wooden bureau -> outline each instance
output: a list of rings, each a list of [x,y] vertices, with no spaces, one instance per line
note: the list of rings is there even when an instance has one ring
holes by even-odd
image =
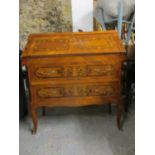
[[[121,69],[122,63],[125,59],[125,50],[121,42],[118,37],[117,32],[113,31],[106,31],[104,32],[81,32],[73,33],[69,32],[65,33],[37,34],[33,34],[29,36],[27,45],[23,51],[22,58],[22,63],[27,67],[30,95],[30,109],[33,122],[34,126],[33,129],[33,133],[35,133],[37,129],[37,117],[36,112],[37,108],[43,107],[66,106],[82,106],[98,104],[116,104],[117,108],[117,124],[120,128],[120,122],[122,111],[121,81]]]

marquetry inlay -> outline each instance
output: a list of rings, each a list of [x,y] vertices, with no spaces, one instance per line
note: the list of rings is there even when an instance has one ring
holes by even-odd
[[[104,35],[93,35],[95,34],[88,35],[84,34],[82,35],[78,35],[74,36],[70,35],[69,37],[56,38],[52,38],[48,39],[44,38],[36,39],[35,41],[31,40],[33,41],[33,45],[35,45],[36,46],[32,46],[32,50],[37,52],[42,51],[63,51],[70,50],[70,48],[74,48],[76,50],[90,50],[94,49],[97,50],[108,49],[112,49],[117,47],[118,48],[113,36],[111,34],[107,34],[103,36]]]
[[[105,64],[103,65],[90,65],[72,66],[68,66],[60,67],[62,66],[50,67],[41,67],[37,68],[35,73],[36,77],[41,78],[47,78],[64,77],[79,77],[96,76],[110,76],[114,74],[115,72],[115,66],[111,64]]]
[[[117,124],[120,129],[120,122],[123,109],[122,94],[121,68],[121,64],[125,61],[126,57],[125,54],[125,50],[119,37],[117,31],[104,31],[102,32],[75,32],[55,33],[31,34],[28,38],[28,42],[22,53],[22,60],[26,66],[28,75],[28,82],[30,94],[30,108],[33,124],[33,132],[36,132],[37,128],[37,109],[42,107],[44,108],[43,113],[46,107],[74,106],[100,105],[105,104],[115,104],[117,108]]]
[[[101,50],[99,49],[108,49],[113,48],[117,45],[113,44],[115,43],[113,37],[114,36],[108,35],[103,36],[97,35],[99,36],[93,35],[88,35],[90,36],[84,35],[82,36],[78,36],[74,37],[71,41],[72,41],[72,46],[73,46],[78,49],[84,49],[89,50],[94,49],[98,50],[97,49]]]
[[[35,41],[35,47],[31,48],[35,51],[41,51],[45,50],[46,51],[54,50],[58,51],[61,50],[65,50],[69,49],[69,40],[67,39],[39,39]]]
[[[77,86],[61,87],[54,87],[42,88],[37,91],[37,95],[41,98],[45,98],[62,97],[69,97],[92,96],[107,96],[114,95],[115,91],[115,89],[112,84],[106,85],[93,85],[81,86]]]

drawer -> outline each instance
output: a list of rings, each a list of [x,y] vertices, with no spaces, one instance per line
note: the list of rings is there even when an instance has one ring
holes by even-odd
[[[76,65],[78,64],[69,65],[63,64],[59,65],[55,65],[39,64],[39,65],[31,67],[30,74],[31,82],[48,81],[58,82],[59,80],[61,83],[62,79],[63,81],[78,80],[86,80],[86,82],[91,80],[92,81],[95,79],[101,79],[108,80],[110,81],[115,79],[119,79],[119,71],[117,65],[111,64],[92,65]]]
[[[90,83],[84,84],[86,83],[81,84],[77,83],[73,84],[55,85],[51,85],[35,86],[32,87],[32,100],[35,100],[35,102],[33,103],[35,107],[42,106],[50,106],[48,107],[57,106],[82,106],[100,104],[106,104],[110,102],[115,103],[117,102],[115,102],[120,94],[120,91],[119,82],[112,82],[108,83]]]
[[[115,76],[116,72],[115,66],[111,64],[93,65],[72,65],[54,66],[47,66],[43,64],[42,65],[42,66],[34,68],[33,69],[34,77],[38,79],[58,78],[73,77],[79,77],[96,76]]]
[[[35,91],[35,96],[40,99],[57,98],[75,97],[79,97],[96,96],[106,96],[104,97],[110,96],[114,96],[118,95],[120,89],[119,88],[118,82],[111,82],[109,83],[90,83],[84,84],[86,83],[81,84],[77,83],[72,84],[56,85],[51,85],[37,86],[33,87],[34,93]]]
[[[91,56],[75,56],[61,57],[41,58],[42,59],[37,58],[30,60],[28,64],[30,81],[32,82],[47,81],[52,81],[73,80],[82,80],[82,79],[87,81],[97,78],[97,79],[102,78],[102,79],[111,81],[115,79],[120,79],[121,64],[120,59],[123,59],[119,56],[111,55],[103,56],[93,55]]]

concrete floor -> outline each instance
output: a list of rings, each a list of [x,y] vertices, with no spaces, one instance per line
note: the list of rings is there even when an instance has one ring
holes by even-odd
[[[30,129],[32,124],[31,120],[28,116],[24,121],[20,122],[20,126],[19,131],[20,139],[19,151],[20,155],[135,155],[135,130],[134,132],[135,125],[135,121],[134,104],[132,103],[130,107],[129,111],[125,116],[123,130],[119,131],[116,126],[115,117],[115,107],[112,107],[112,114],[109,114],[107,106],[92,106],[76,108],[55,108],[47,109],[47,113],[45,117],[42,117],[40,111],[38,111],[38,130],[36,135],[31,135]]]

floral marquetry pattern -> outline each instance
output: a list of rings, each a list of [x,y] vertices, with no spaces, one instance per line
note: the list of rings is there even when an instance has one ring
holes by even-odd
[[[41,78],[50,78],[61,77],[59,78],[66,77],[79,77],[96,76],[110,76],[114,75],[115,71],[115,66],[111,64],[105,64],[103,65],[91,65],[75,66],[70,66],[58,67],[60,66],[52,67],[43,67],[37,68],[35,73],[36,77]]]
[[[64,87],[51,87],[39,89],[37,92],[37,95],[41,98],[45,98],[62,97],[71,97],[94,96],[110,96],[115,94],[115,89],[112,84],[108,84],[110,85],[92,85],[80,86]]]
[[[67,39],[45,39],[43,40],[39,39],[41,40],[36,40],[35,43],[35,47],[33,47],[33,50],[36,51],[48,51],[53,50],[57,51],[64,50],[68,50],[69,48],[69,40]]]
[[[83,50],[84,49],[88,50],[97,49],[101,50],[104,49],[108,49],[112,48],[111,49],[115,47],[117,45],[113,44],[115,43],[113,36],[107,34],[107,35],[102,36],[98,35],[98,36],[91,34],[93,35],[87,36],[89,35],[77,36],[71,39],[72,43],[73,44],[75,48]]]
[[[40,89],[37,93],[39,97],[44,98],[59,97],[63,97],[64,96],[63,93],[64,93],[63,88],[42,88],[44,89]]]
[[[41,67],[37,69],[35,73],[36,76],[40,78],[45,78],[56,77],[63,76],[63,68],[61,67]]]

